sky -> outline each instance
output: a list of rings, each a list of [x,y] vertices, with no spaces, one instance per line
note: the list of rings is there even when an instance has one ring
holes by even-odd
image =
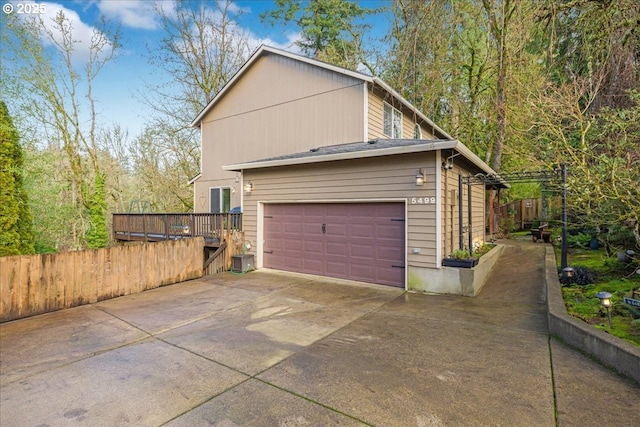
[[[108,125],[115,122],[128,131],[131,138],[141,133],[146,118],[151,112],[141,99],[146,83],[154,83],[166,78],[148,62],[149,51],[159,44],[163,34],[153,6],[159,5],[166,8],[173,8],[173,0],[63,0],[55,2],[42,1],[38,2],[28,1],[0,0],[4,13],[27,15],[37,13],[50,20],[61,10],[73,23],[74,36],[82,45],[88,42],[96,24],[102,16],[121,25],[123,51],[118,58],[107,65],[94,82],[94,95],[97,100],[101,123]],[[260,22],[259,15],[265,11],[274,8],[274,2],[263,0],[251,0],[247,1],[235,0],[232,5],[238,12],[237,24],[249,34],[251,47],[255,49],[263,44],[298,53],[300,49],[294,44],[300,37],[298,30],[293,26],[286,27],[280,26],[276,27]],[[382,1],[369,1],[367,6],[379,6]],[[83,50],[78,48],[78,62],[82,61]],[[381,25],[376,25],[378,31]]]

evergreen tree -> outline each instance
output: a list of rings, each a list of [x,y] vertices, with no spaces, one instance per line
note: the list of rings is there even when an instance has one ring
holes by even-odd
[[[87,246],[92,249],[102,248],[108,246],[109,240],[109,235],[106,223],[107,207],[106,199],[105,182],[106,177],[102,173],[97,173],[95,177],[93,190],[84,190],[91,192],[85,198],[90,220],[90,224],[86,236]]]
[[[360,63],[366,62],[361,47],[362,36],[369,26],[357,23],[358,20],[377,11],[361,7],[359,2],[344,0],[313,0],[305,3],[299,0],[276,0],[274,9],[261,14],[261,21],[275,25],[294,23],[298,26],[301,32],[301,39],[296,43],[305,55],[327,62],[350,69],[356,69]]]
[[[34,253],[32,225],[32,218],[29,207],[26,193],[23,187],[22,171],[24,160],[22,149],[19,143],[18,131],[14,126],[5,103],[0,100],[0,238],[0,256],[27,254]]]

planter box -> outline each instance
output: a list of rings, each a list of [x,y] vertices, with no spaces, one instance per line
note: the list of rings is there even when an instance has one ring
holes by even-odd
[[[442,262],[443,266],[451,267],[466,268],[471,268],[475,267],[478,263],[478,258],[462,259],[444,258]]]

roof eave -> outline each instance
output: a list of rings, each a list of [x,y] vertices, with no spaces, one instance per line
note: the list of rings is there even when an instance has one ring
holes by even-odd
[[[240,171],[248,169],[256,169],[283,166],[287,166],[334,161],[376,157],[391,155],[424,152],[442,149],[455,149],[457,141],[452,140],[450,141],[440,141],[416,145],[392,147],[362,151],[329,154],[306,157],[304,157],[270,160],[252,162],[223,166],[223,170],[230,171]]]
[[[506,181],[499,177],[499,174],[496,172],[483,161],[474,153],[467,147],[459,141],[455,141],[457,142],[455,149],[457,151],[486,174],[498,177],[501,184],[500,188],[510,188],[510,185]]]

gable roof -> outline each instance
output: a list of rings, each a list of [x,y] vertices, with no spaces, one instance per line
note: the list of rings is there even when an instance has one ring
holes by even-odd
[[[459,141],[455,140],[380,139],[368,141],[327,146],[312,149],[308,151],[290,154],[232,165],[226,165],[222,168],[227,171],[240,171],[244,170],[325,162],[412,153],[417,153],[448,149],[454,150],[485,174],[496,178],[495,187],[508,188],[509,184],[475,154]]]
[[[353,71],[327,63],[265,45],[261,45],[244,64],[224,86],[191,123],[191,127],[199,127],[201,122],[204,117],[235,84],[244,74],[260,57],[270,54],[279,55],[293,60],[302,62],[348,76],[370,84],[378,86],[399,101],[432,128],[436,134],[444,139],[454,139],[434,123],[420,111],[400,95],[381,79],[358,72]]]

